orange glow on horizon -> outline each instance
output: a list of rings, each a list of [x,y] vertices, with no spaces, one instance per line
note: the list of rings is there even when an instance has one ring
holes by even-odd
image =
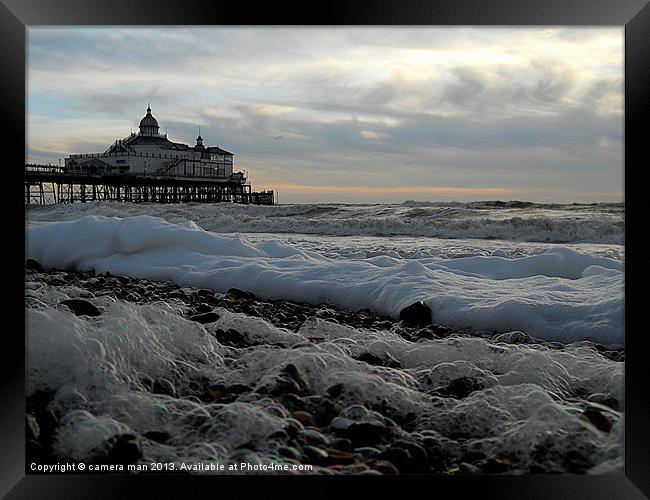
[[[314,194],[320,193],[325,194],[369,194],[373,195],[390,194],[417,194],[438,195],[442,196],[449,195],[462,195],[466,196],[481,195],[504,195],[516,193],[514,190],[505,188],[467,188],[457,187],[423,186],[389,187],[369,186],[322,186],[291,184],[278,184],[275,186],[281,192],[287,193]]]

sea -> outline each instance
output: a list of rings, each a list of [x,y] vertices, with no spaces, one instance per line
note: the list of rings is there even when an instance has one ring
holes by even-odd
[[[511,457],[525,471],[562,471],[551,464],[566,463],[566,455],[584,457],[591,473],[619,471],[623,468],[624,363],[600,355],[603,350],[624,349],[624,203],[544,204],[517,201],[437,202],[409,201],[399,204],[286,204],[263,206],[229,204],[133,204],[109,202],[29,207],[26,211],[26,258],[36,259],[43,267],[102,273],[165,281],[225,293],[231,287],[249,291],[261,299],[292,300],[354,310],[368,309],[396,319],[404,308],[419,300],[431,309],[431,322],[464,334],[412,343],[389,331],[364,331],[310,317],[296,334],[245,316],[226,313],[210,328],[186,320],[169,304],[134,305],[126,301],[95,298],[103,313],[99,319],[78,317],[56,305],[76,294],[74,286],[55,288],[32,283],[25,290],[35,306],[27,308],[28,394],[47,389],[56,394],[51,404],[62,420],[55,447],[63,455],[83,461],[110,435],[163,430],[174,437],[166,444],[144,441],[149,458],[186,463],[214,457],[227,464],[246,445],[258,464],[284,460],[268,437],[291,421],[291,412],[275,400],[247,395],[227,404],[206,405],[190,399],[146,392],[137,380],[165,377],[177,385],[198,374],[220,383],[262,386],[291,362],[310,378],[314,398],[323,398],[334,384],[349,388],[341,402],[340,422],[385,422],[387,414],[414,415],[416,423],[408,438],[435,440],[458,464],[466,455]],[[222,323],[286,346],[259,345],[236,353],[209,334]],[[477,389],[464,399],[431,397],[431,390],[465,377],[475,381]],[[399,368],[376,368],[356,360],[364,352],[397,360]],[[595,406],[611,424],[606,433],[583,415]],[[298,341],[316,336],[325,340],[316,345]]]

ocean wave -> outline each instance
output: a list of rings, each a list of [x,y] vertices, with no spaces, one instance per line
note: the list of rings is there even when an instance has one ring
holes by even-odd
[[[418,300],[424,300],[431,309],[433,322],[451,327],[493,331],[521,330],[542,339],[566,343],[578,340],[590,340],[615,345],[623,344],[623,264],[616,260],[584,254],[563,247],[551,248],[541,254],[511,259],[497,256],[444,259],[402,259],[384,255],[371,258],[336,260],[274,240],[253,243],[240,236],[220,236],[205,231],[194,224],[174,224],[149,216],[118,218],[88,216],[75,221],[45,224],[27,229],[27,255],[47,267],[105,272],[207,288],[224,292],[231,286],[252,291],[262,297],[299,300],[315,303],[325,302],[351,309],[369,308],[396,318],[401,309]]]
[[[530,205],[526,202],[503,202],[511,205],[492,209],[496,202],[450,203],[407,202],[401,205],[351,205],[331,204],[309,205],[246,206],[231,204],[194,204],[172,205],[98,202],[87,204],[29,208],[28,219],[32,221],[72,220],[87,215],[118,216],[153,215],[175,223],[191,220],[207,231],[223,233],[290,233],[347,236],[355,235],[432,237],[450,239],[495,239],[524,242],[624,244],[624,206],[620,204],[578,205]]]

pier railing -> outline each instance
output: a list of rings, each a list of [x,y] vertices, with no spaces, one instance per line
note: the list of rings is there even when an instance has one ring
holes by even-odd
[[[270,205],[274,204],[274,191],[253,192],[251,186],[242,172],[237,172],[228,177],[219,177],[167,175],[152,172],[148,174],[122,173],[113,173],[69,172],[66,168],[50,165],[25,164],[25,203],[45,204],[83,202],[102,200],[111,200],[129,202],[155,202],[162,203],[205,202],[209,203],[226,202]]]

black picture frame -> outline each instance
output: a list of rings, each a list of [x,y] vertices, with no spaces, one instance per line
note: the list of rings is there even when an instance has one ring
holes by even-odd
[[[178,494],[194,495],[197,482],[214,496],[222,495],[225,482],[242,488],[255,487],[291,489],[309,496],[358,483],[365,489],[379,488],[407,495],[442,495],[511,498],[570,498],[609,499],[650,497],[650,411],[645,360],[648,352],[644,337],[648,335],[641,304],[649,275],[644,259],[649,253],[643,242],[645,206],[643,171],[647,164],[642,122],[647,117],[650,93],[650,0],[337,0],[313,4],[233,2],[201,0],[178,2],[171,0],[83,0],[0,0],[0,57],[1,119],[5,122],[3,174],[8,177],[1,193],[7,208],[3,213],[12,225],[1,250],[5,261],[2,273],[5,289],[4,310],[11,314],[13,322],[3,321],[0,397],[0,494],[9,498],[119,498],[133,496],[136,487],[145,486],[148,496]],[[24,448],[24,215],[19,208],[24,203],[20,175],[25,152],[19,146],[25,142],[26,26],[42,25],[247,25],[584,25],[625,27],[625,223],[626,271],[625,294],[626,351],[625,474],[591,476],[561,475],[517,476],[490,476],[318,477],[258,477],[254,479],[164,476],[138,477],[94,475],[25,475]],[[404,489],[412,484],[422,491]]]

